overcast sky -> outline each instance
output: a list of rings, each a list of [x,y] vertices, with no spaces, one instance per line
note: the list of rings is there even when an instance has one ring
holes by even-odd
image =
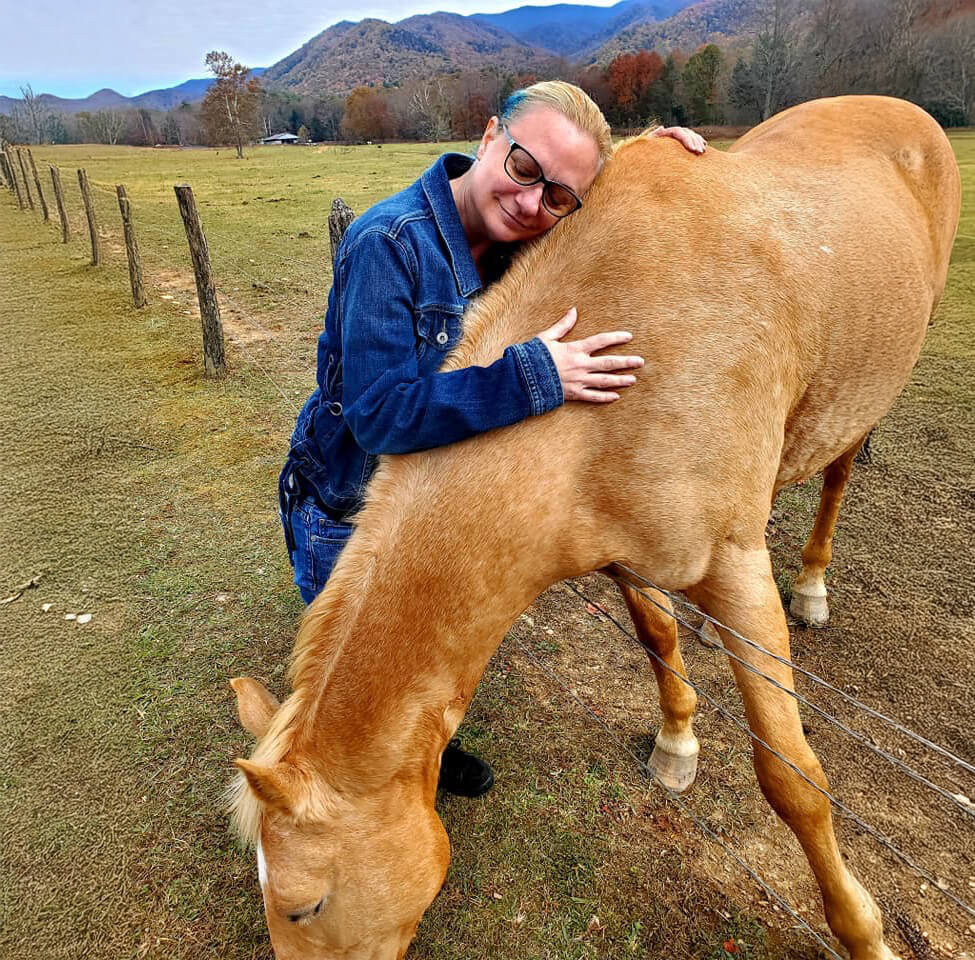
[[[19,98],[21,85],[31,84],[35,93],[50,93],[65,97],[84,97],[106,86],[128,96],[207,75],[203,57],[212,49],[225,50],[247,66],[270,66],[322,30],[339,21],[376,17],[392,22],[415,14],[446,10],[457,13],[496,12],[520,6],[524,0],[409,0],[398,4],[391,0],[278,0],[266,5],[251,0],[170,0],[24,0],[3,17],[4,28],[0,29],[0,94]],[[616,0],[584,0],[592,5],[609,6]]]

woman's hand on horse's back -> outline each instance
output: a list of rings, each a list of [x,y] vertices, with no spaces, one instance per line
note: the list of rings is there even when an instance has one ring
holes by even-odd
[[[599,351],[630,342],[632,334],[622,331],[599,333],[578,341],[562,342],[577,320],[577,310],[573,307],[554,325],[537,335],[550,351],[559,375],[565,400],[577,400],[600,403],[608,403],[620,398],[616,391],[635,383],[635,376],[618,372],[643,367],[644,359],[638,356],[593,355]]]
[[[656,138],[661,137],[672,138],[678,141],[687,150],[696,154],[703,154],[707,147],[707,142],[703,136],[688,128],[676,127],[659,127],[653,130],[650,135]]]

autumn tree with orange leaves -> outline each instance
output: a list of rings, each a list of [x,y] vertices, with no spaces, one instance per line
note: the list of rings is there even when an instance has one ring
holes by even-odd
[[[610,64],[607,78],[617,107],[628,114],[638,109],[645,101],[649,90],[664,72],[664,60],[654,51],[641,50],[635,53],[618,55]]]

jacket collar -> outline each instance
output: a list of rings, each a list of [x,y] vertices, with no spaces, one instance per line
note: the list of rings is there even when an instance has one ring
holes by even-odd
[[[456,282],[461,295],[468,298],[481,289],[482,283],[468,244],[450,187],[449,180],[467,171],[473,163],[473,158],[462,154],[449,153],[442,156],[421,175],[421,184],[433,213],[436,224],[447,248]]]

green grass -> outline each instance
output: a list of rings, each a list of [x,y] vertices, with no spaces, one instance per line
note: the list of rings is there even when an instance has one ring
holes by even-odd
[[[432,145],[254,150],[241,162],[228,151],[69,147],[35,149],[37,163],[56,162],[64,172],[75,237],[62,247],[55,229],[0,195],[0,310],[5,348],[0,360],[0,426],[5,443],[0,583],[5,589],[43,570],[41,586],[0,609],[3,633],[0,777],[0,955],[14,960],[67,958],[269,956],[254,863],[233,844],[220,804],[233,757],[249,752],[226,680],[242,672],[258,676],[283,694],[283,671],[302,605],[291,583],[276,516],[275,481],[296,409],[313,383],[314,346],[329,280],[326,219],[331,198],[340,194],[358,211],[414,179],[440,150]],[[810,943],[760,907],[749,880],[717,869],[721,856],[644,781],[632,762],[529,665],[508,640],[486,672],[465,728],[467,742],[497,766],[499,787],[478,803],[446,799],[441,810],[455,847],[447,884],[422,925],[412,957],[431,959],[679,957],[718,960],[731,939],[748,959],[818,956]],[[967,202],[946,302],[904,406],[924,402],[928,424],[955,416],[971,431],[971,379],[945,374],[972,360],[971,307],[975,294],[975,210]],[[210,381],[201,377],[199,324],[172,184],[192,183],[210,245],[230,337],[228,377]],[[737,773],[748,766],[742,748],[713,740],[706,786],[693,797],[698,815],[748,838],[769,822],[754,789],[743,802]],[[144,311],[131,308],[112,183],[125,183],[135,210],[151,299]],[[67,173],[80,165],[95,182],[99,217],[108,254],[102,267],[89,267],[76,183]],[[553,619],[554,633],[515,627],[541,658],[560,664],[579,650],[571,629]],[[813,491],[803,487],[782,503],[784,529],[798,539],[814,511]],[[618,728],[644,756],[655,711],[650,707]],[[969,197],[975,186],[975,136],[954,138]],[[65,612],[94,612],[86,627],[63,620]],[[958,470],[971,447],[944,454]],[[634,681],[655,700],[648,669]],[[583,615],[579,638],[598,626]]]

